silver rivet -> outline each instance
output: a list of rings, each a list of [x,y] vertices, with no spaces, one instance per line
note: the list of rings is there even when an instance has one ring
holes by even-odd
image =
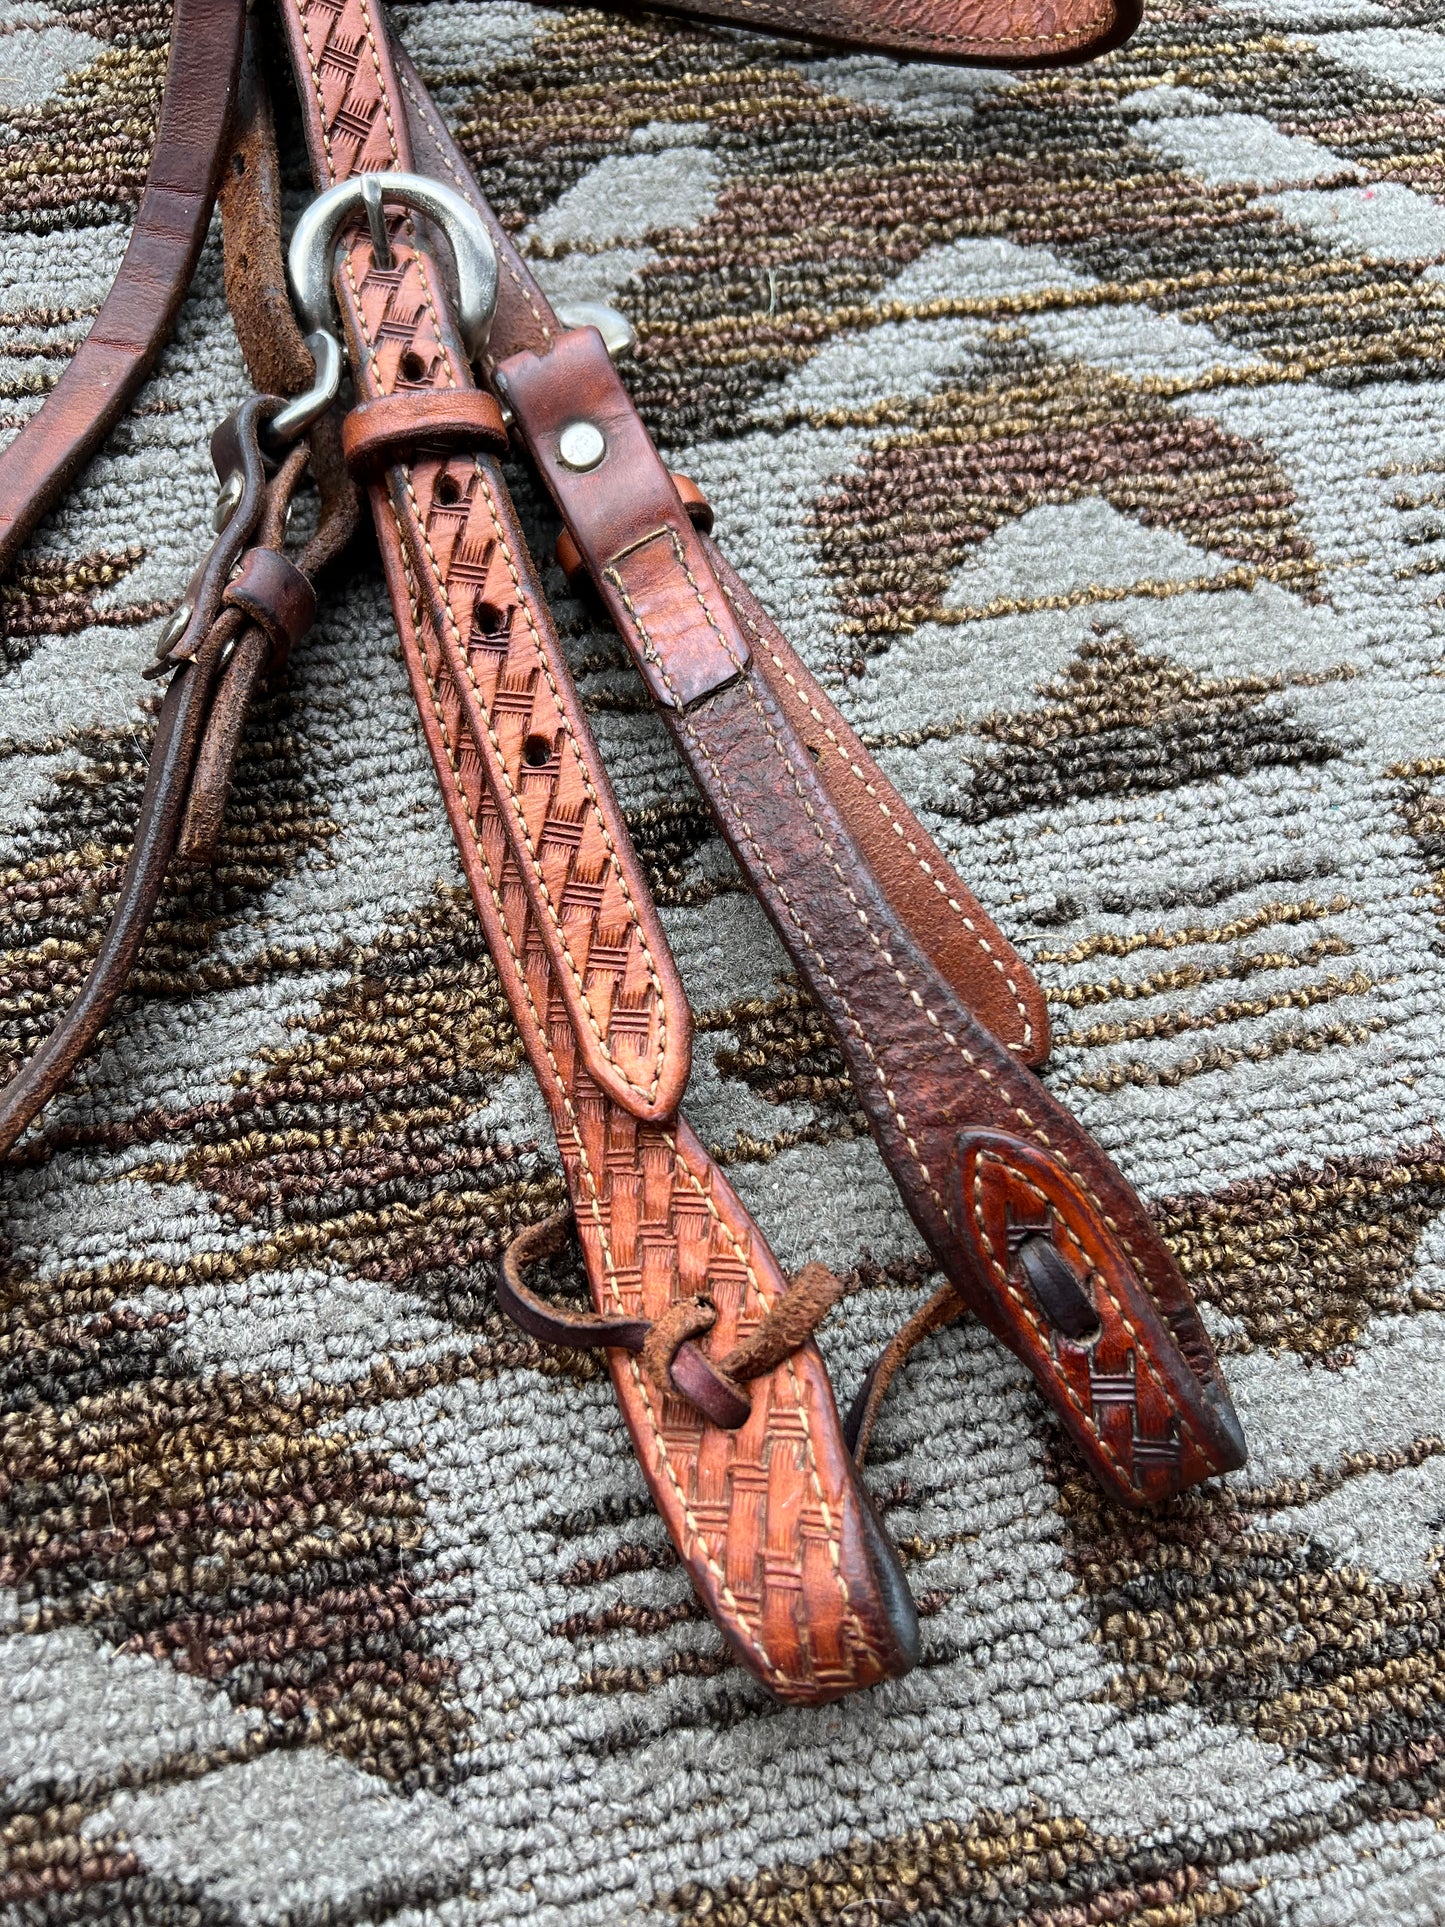
[[[225,529],[241,502],[246,487],[241,469],[235,469],[227,478],[217,498],[212,515],[213,528],[218,535]]]
[[[178,606],[167,620],[157,640],[157,653],[162,656],[183,636],[194,612],[192,603],[187,599]]]
[[[602,432],[590,421],[578,421],[570,424],[561,433],[558,443],[558,455],[563,464],[575,471],[585,472],[596,467],[604,457],[607,445]]]

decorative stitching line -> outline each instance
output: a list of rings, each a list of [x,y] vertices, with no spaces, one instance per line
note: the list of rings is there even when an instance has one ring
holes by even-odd
[[[501,897],[461,775],[439,690],[431,669],[423,634],[424,620],[396,509],[388,502],[407,586],[415,649],[429,691],[452,782],[471,831],[473,844],[516,975],[552,1072],[558,1098],[566,1113],[607,1273],[617,1290],[607,1222],[601,1210],[600,1194],[577,1116],[510,930]],[[771,1660],[763,1637],[760,1613],[754,1622],[729,1587],[726,1576],[696,1520],[667,1451],[660,1408],[637,1360],[629,1356],[628,1365],[651,1418],[659,1461],[674,1492],[688,1530],[718,1588],[719,1595],[742,1627],[749,1630],[765,1666],[785,1686],[805,1687],[811,1680],[786,1673]],[[674,1138],[662,1133],[677,1162],[701,1193],[695,1177],[680,1158]],[[749,1257],[739,1253],[759,1298],[768,1306]],[[718,1220],[715,1202],[703,1193],[710,1212]]]
[[[751,632],[846,762],[849,772],[860,783],[923,873],[1002,976],[1013,997],[1023,1026],[1025,1048],[1032,1044],[1034,1031],[1022,994],[1007,967],[927,861],[867,777],[854,761],[751,616],[740,605],[720,578],[717,583],[735,615]],[[503,263],[541,330],[549,345],[553,336],[528,287],[509,258]],[[444,141],[438,140],[438,151],[454,181],[474,206],[477,200],[468,183],[447,154]],[[416,94],[403,74],[399,76],[400,84],[423,118],[435,129],[439,126],[427,103]],[[718,633],[717,627],[704,607],[711,627]],[[616,572],[609,570],[608,576],[617,584]],[[495,366],[495,359],[488,355],[488,366]],[[675,533],[671,531],[675,547],[679,544]]]
[[[1022,993],[1005,963],[976,925],[908,835],[902,825],[812,701],[758,625],[719,576],[718,585],[736,615],[767,654],[845,762],[848,771],[869,796],[914,859],[917,866],[961,922],[1003,978],[1014,999],[1023,1025],[1025,1048],[1033,1043],[1034,1030]]]
[[[528,629],[621,893],[656,998],[658,1045],[650,1083],[639,1082],[617,1056],[597,1021],[554,900],[530,840],[526,820],[461,636],[447,584],[429,537],[415,491],[411,465],[401,465],[410,509],[410,519],[445,609],[455,648],[478,705],[545,909],[575,987],[577,998],[602,1056],[625,1085],[651,1100],[657,1096],[667,1053],[668,1020],[666,995],[619,857],[602,812],[594,784],[546,656],[529,599],[522,593],[519,573],[480,462],[475,467]],[[297,6],[319,111],[329,174],[336,177],[317,59],[305,12]],[[401,158],[366,0],[359,1],[394,160]],[[448,386],[458,387],[429,279],[413,232],[412,251],[447,372]],[[357,325],[374,371],[378,362],[355,274],[354,249],[346,249],[345,267]]]
[[[834,1528],[833,1514],[823,1490],[813,1442],[811,1416],[797,1373],[794,1356],[790,1355],[785,1362],[799,1412],[803,1417],[803,1437],[810,1478],[828,1535],[830,1557],[843,1600],[845,1617],[865,1649],[877,1655],[876,1643],[868,1636],[854,1607],[850,1589],[842,1571],[837,1532]],[[677,1150],[675,1140],[664,1131],[663,1137],[678,1160],[678,1168],[683,1172],[706,1203],[713,1217],[744,1266],[766,1315],[776,1301],[767,1295],[753,1270],[750,1252],[745,1252],[727,1222],[716,1209],[715,1202]]]
[[[537,661],[552,695],[555,711],[566,734],[596,823],[629,914],[657,1001],[658,1048],[650,1083],[644,1085],[634,1078],[616,1056],[595,1015],[538,856],[532,846],[524,813],[460,632],[444,576],[424,528],[409,469],[403,469],[413,525],[417,530],[446,613],[457,656],[477,703],[536,883],[589,1027],[602,1054],[626,1086],[654,1099],[660,1086],[667,1048],[667,1002],[654,960],[595,789],[553,674],[490,487],[479,460],[474,466],[536,653]]]
[[[984,1223],[981,1166],[985,1156],[1047,1204],[1053,1203],[1034,1184],[995,1153],[980,1150],[975,1159],[972,1212],[985,1250],[1005,1290],[1029,1319],[1041,1344],[1048,1340],[1048,1330],[1039,1315],[1012,1284]],[[1141,1361],[1183,1432],[1207,1460],[1187,1418],[1176,1403],[1167,1382],[1152,1365],[1146,1345],[1122,1301],[1111,1288],[1106,1274],[1091,1262],[1086,1251],[1065,1221],[1063,1227],[1098,1280],[1136,1349],[1136,1364]],[[1092,1407],[1086,1409],[1062,1374],[1059,1381],[1078,1410],[1088,1418],[1102,1448],[1121,1471],[1127,1483],[1143,1491],[1142,1482],[1124,1468],[1101,1430],[1092,1419]]]
[[[407,555],[399,518],[393,503],[386,503],[398,538],[398,550],[406,580],[415,641],[445,750],[454,788],[465,813],[479,859],[518,979],[523,986],[531,1014],[539,1034],[571,1127],[579,1163],[585,1175],[594,1220],[609,1276],[616,1278],[606,1227],[603,1223],[597,1187],[578,1122],[530,988],[508,928],[499,893],[459,771],[440,698],[421,637],[421,608]],[[594,789],[543,650],[529,602],[521,592],[520,578],[485,474],[479,462],[475,466],[502,549],[541,664],[578,762],[579,770],[625,899],[634,919],[652,980],[660,1001],[660,1029],[665,1043],[665,1003],[645,936],[636,922],[637,914]],[[646,1403],[653,1422],[659,1456],[693,1538],[726,1603],[741,1625],[749,1625],[748,1617],[728,1586],[725,1576],[695,1520],[664,1443],[661,1415],[636,1359],[628,1359],[634,1379]],[[803,1397],[793,1360],[786,1363],[803,1426],[803,1435],[810,1476],[827,1532],[830,1554],[843,1602],[845,1618],[865,1651],[874,1652],[874,1645],[863,1630],[844,1577],[832,1512],[823,1493],[812,1436],[811,1412]],[[681,1171],[703,1199],[714,1222],[719,1225],[742,1264],[755,1293],[767,1312],[773,1302],[763,1290],[749,1253],[744,1251],[711,1196],[679,1153],[675,1139],[664,1131],[662,1135],[674,1155],[674,1171]],[[452,628],[462,662],[480,705],[481,699],[469,661],[461,645],[453,608],[433,551],[424,531],[409,469],[405,472],[408,498]],[[811,1683],[806,1679],[788,1674],[771,1662],[763,1639],[760,1621],[753,1628],[753,1637],[762,1660],[775,1679],[787,1686],[800,1687]],[[371,45],[394,151],[395,139],[389,110],[385,108],[385,85],[368,21],[367,39]],[[348,250],[348,278],[357,297],[358,323],[371,348],[366,332]],[[428,303],[435,318],[435,310],[423,268],[422,275]],[[556,920],[549,895],[539,874],[549,913]],[[657,1086],[664,1054],[660,1050],[653,1091]],[[487,730],[500,757],[500,748],[487,718]],[[307,34],[308,57],[312,58],[319,101],[319,82]],[[596,1024],[583,992],[583,1002],[596,1033]],[[503,774],[511,793],[510,776],[501,762]],[[562,938],[563,949],[571,964],[571,954]],[[328,166],[331,160],[328,140]],[[514,808],[518,807],[513,793]]]

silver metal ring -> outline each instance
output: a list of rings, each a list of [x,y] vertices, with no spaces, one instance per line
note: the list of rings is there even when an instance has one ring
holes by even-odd
[[[333,279],[335,242],[343,226],[377,199],[398,203],[433,219],[447,236],[456,266],[460,330],[468,357],[474,357],[484,347],[496,304],[498,277],[497,254],[482,218],[462,196],[439,182],[409,172],[381,172],[351,177],[319,195],[304,212],[293,235],[288,258],[288,274],[297,311],[306,331],[335,330]]]
[[[343,227],[359,213],[367,218],[379,268],[392,266],[390,247],[377,245],[386,239],[380,208],[385,201],[397,202],[434,220],[447,238],[455,261],[461,338],[470,359],[485,346],[498,296],[498,264],[494,245],[482,219],[464,197],[440,183],[413,173],[385,171],[354,176],[321,193],[304,211],[293,234],[288,256],[288,275],[294,304],[317,368],[312,387],[292,401],[267,425],[266,440],[273,445],[291,443],[336,400],[344,357],[333,289],[335,248]]]

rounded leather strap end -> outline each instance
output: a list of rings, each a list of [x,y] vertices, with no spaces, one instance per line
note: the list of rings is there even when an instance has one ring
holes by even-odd
[[[257,546],[246,553],[238,576],[225,588],[222,603],[240,609],[254,620],[272,642],[272,670],[280,670],[293,648],[310,629],[316,617],[317,601],[314,588],[305,574],[276,550]]]
[[[1087,1169],[1004,1131],[978,1129],[960,1132],[955,1187],[957,1224],[991,1293],[975,1307],[1030,1367],[1107,1492],[1127,1506],[1147,1505],[1243,1464],[1246,1449],[1211,1343],[1167,1249],[1119,1174]]]
[[[454,449],[503,453],[507,446],[507,432],[499,405],[492,395],[473,389],[456,388],[421,392],[399,391],[362,402],[347,415],[342,426],[343,455],[349,472],[359,483],[377,478],[390,465]]]

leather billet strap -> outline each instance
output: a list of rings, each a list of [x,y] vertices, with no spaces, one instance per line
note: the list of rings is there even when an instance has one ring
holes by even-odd
[[[495,458],[480,433],[472,447],[400,456],[367,484],[407,668],[466,874],[507,996],[553,1119],[597,1313],[660,1325],[678,1301],[706,1300],[717,1312],[702,1349],[724,1359],[766,1322],[788,1285],[744,1208],[675,1108],[688,1063],[687,1012],[675,971],[569,674]],[[608,1349],[609,1370],[651,1492],[697,1589],[739,1656],[778,1697],[814,1704],[909,1669],[917,1654],[916,1615],[849,1456],[820,1356],[809,1342],[749,1383],[747,1420],[734,1430],[712,1424],[694,1401],[659,1386],[633,1351]],[[468,392],[474,385],[448,311],[444,280],[411,219],[388,207],[390,268],[379,268],[364,226],[342,237],[335,282],[358,399]],[[326,187],[359,171],[410,170],[410,143],[383,28],[368,0],[286,0],[282,8],[317,182]]]
[[[744,871],[836,1032],[876,1139],[913,1218],[947,1277],[946,1302],[972,1308],[1028,1365],[1107,1490],[1127,1504],[1148,1503],[1241,1462],[1244,1448],[1212,1348],[1176,1266],[1133,1191],[1084,1130],[1023,1067],[1041,1060],[1047,1032],[1016,993],[1032,980],[884,779],[860,781],[862,747],[690,511],[657,454],[595,329],[563,330],[516,252],[503,248],[503,290],[488,350],[493,375],[586,567]],[[414,72],[402,65],[414,125],[424,129],[429,159],[485,213],[485,205]],[[579,420],[597,430],[603,452],[589,467],[568,460],[564,434]],[[950,952],[933,939],[939,894],[949,899]],[[1021,1014],[1034,1048],[1018,1048]]]
[[[144,381],[170,332],[200,254],[213,208],[241,59],[247,0],[176,0],[160,119],[141,204],[120,270],[90,329],[46,401],[0,456],[0,573],[7,571],[32,530],[69,489]]]
[[[167,625],[167,649],[151,673],[171,673],[158,716],[134,839],[111,918],[81,990],[51,1035],[0,1092],[0,1156],[8,1152],[94,1043],[124,989],[175,857],[198,864],[213,861],[245,717],[258,687],[277,674],[316,612],[310,577],[342,550],[355,524],[355,494],[323,431],[310,439],[323,498],[318,530],[294,563],[282,555],[290,500],[307,464],[306,451],[297,450],[277,469],[263,457],[258,436],[282,401],[257,395],[218,429],[211,446],[219,484],[239,478],[222,528],[181,601],[189,619]],[[92,328],[50,396],[0,457],[0,572],[7,568],[27,536],[73,480],[145,380],[172,325],[204,240],[226,157],[233,107],[240,89],[246,8],[242,0],[177,0],[160,119],[139,213],[121,268]],[[296,386],[309,380],[310,364],[303,352]]]
[[[956,872],[805,665],[771,625],[753,660],[804,741],[818,774],[898,914],[946,978],[999,1040],[1024,1063],[1040,1066],[1049,1054],[1048,1014],[1043,994],[1028,967]],[[487,203],[404,50],[393,44],[392,55],[399,77],[418,166],[464,195],[486,223],[502,265],[497,304],[485,359],[491,373],[503,363],[525,370],[527,355],[544,363],[540,378],[560,409],[594,407],[629,442],[628,505],[643,533],[663,520],[672,528],[696,577],[713,573],[743,595],[747,592],[714,547],[702,554],[692,523],[712,519],[691,487],[686,505],[664,469],[624,387],[594,333],[566,333],[546,297]],[[694,651],[705,661],[715,638],[697,610],[700,640]],[[649,559],[641,555],[619,567],[625,585]],[[518,413],[518,428],[531,442],[529,409]],[[729,638],[734,651],[748,650],[734,625]],[[643,519],[646,507],[658,511],[652,524]],[[719,674],[728,668],[712,651]],[[614,613],[621,592],[612,588]]]
[[[832,42],[908,58],[1014,68],[1046,66],[1074,62],[1102,54],[1127,39],[1141,19],[1142,0],[647,0],[670,10],[738,26]],[[630,5],[632,0],[601,0],[604,5]]]

